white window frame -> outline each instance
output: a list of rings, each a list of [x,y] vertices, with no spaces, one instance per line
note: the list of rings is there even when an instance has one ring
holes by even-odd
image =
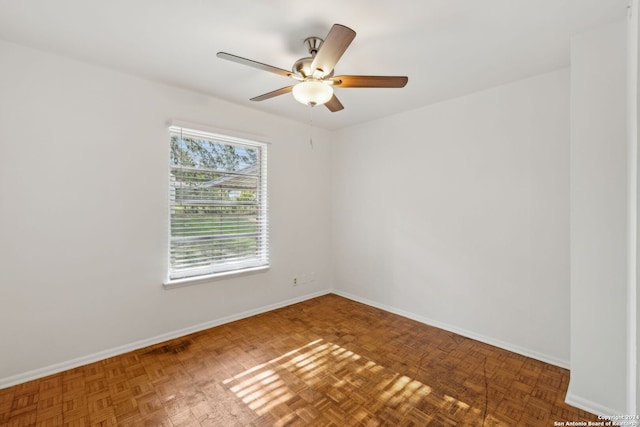
[[[256,220],[256,232],[252,233],[256,240],[256,255],[237,260],[226,262],[217,262],[214,258],[209,259],[210,264],[191,268],[176,268],[174,253],[177,247],[176,242],[181,238],[184,242],[185,237],[175,237],[172,231],[173,217],[175,213],[176,193],[174,174],[181,166],[173,165],[169,162],[169,207],[168,248],[166,276],[163,284],[165,288],[171,288],[189,285],[208,280],[222,279],[244,274],[249,274],[267,270],[269,266],[268,204],[267,179],[267,156],[268,142],[254,137],[243,137],[230,135],[229,132],[212,130],[202,126],[185,124],[173,122],[169,127],[169,146],[171,142],[171,137],[178,134],[182,137],[209,141],[214,143],[255,149],[258,153],[257,168],[255,175],[257,182],[256,191],[257,201],[254,205],[257,211]],[[214,236],[208,236],[215,240]]]

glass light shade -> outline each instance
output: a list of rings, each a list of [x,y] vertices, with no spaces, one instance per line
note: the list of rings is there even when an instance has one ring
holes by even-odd
[[[325,104],[327,102],[333,97],[333,88],[329,85],[317,80],[307,80],[296,84],[293,88],[293,97],[299,102],[303,104],[312,106]]]

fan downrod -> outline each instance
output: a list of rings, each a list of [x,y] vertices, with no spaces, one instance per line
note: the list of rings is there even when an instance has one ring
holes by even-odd
[[[323,39],[318,37],[312,36],[314,37],[309,37],[304,40],[304,44],[308,51],[311,56],[311,57],[315,57],[323,42]]]
[[[304,44],[309,53],[310,57],[305,57],[300,59],[295,62],[292,68],[293,73],[300,75],[304,80],[312,75],[311,65],[317,53],[322,45],[324,41],[322,38],[314,36],[305,39]],[[331,72],[321,77],[324,78],[333,76],[333,69]]]

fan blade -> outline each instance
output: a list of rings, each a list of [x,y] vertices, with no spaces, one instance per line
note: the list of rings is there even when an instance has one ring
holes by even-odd
[[[334,77],[331,79],[336,87],[355,88],[402,88],[408,83],[408,77],[404,76],[356,76],[345,75]]]
[[[340,101],[338,99],[335,94],[334,94],[330,100],[324,104],[331,112],[336,112],[341,110],[345,108],[344,107]]]
[[[319,70],[323,76],[331,73],[336,64],[353,40],[356,34],[353,30],[345,26],[338,24],[334,24],[314,58],[311,65],[311,71]]]
[[[290,71],[289,71],[266,64],[251,60],[241,57],[224,52],[218,52],[216,56],[222,59],[224,59],[263,70],[267,71],[287,77],[292,77],[295,75]]]
[[[293,86],[288,86],[259,96],[249,99],[252,101],[262,101],[268,99],[291,92],[293,88]]]

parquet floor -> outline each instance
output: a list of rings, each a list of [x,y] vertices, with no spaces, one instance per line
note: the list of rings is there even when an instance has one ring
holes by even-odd
[[[413,426],[551,426],[556,422],[597,420],[595,416],[563,403],[569,376],[568,371],[333,295],[327,295],[287,307],[9,388],[0,391],[0,425],[19,426]]]

